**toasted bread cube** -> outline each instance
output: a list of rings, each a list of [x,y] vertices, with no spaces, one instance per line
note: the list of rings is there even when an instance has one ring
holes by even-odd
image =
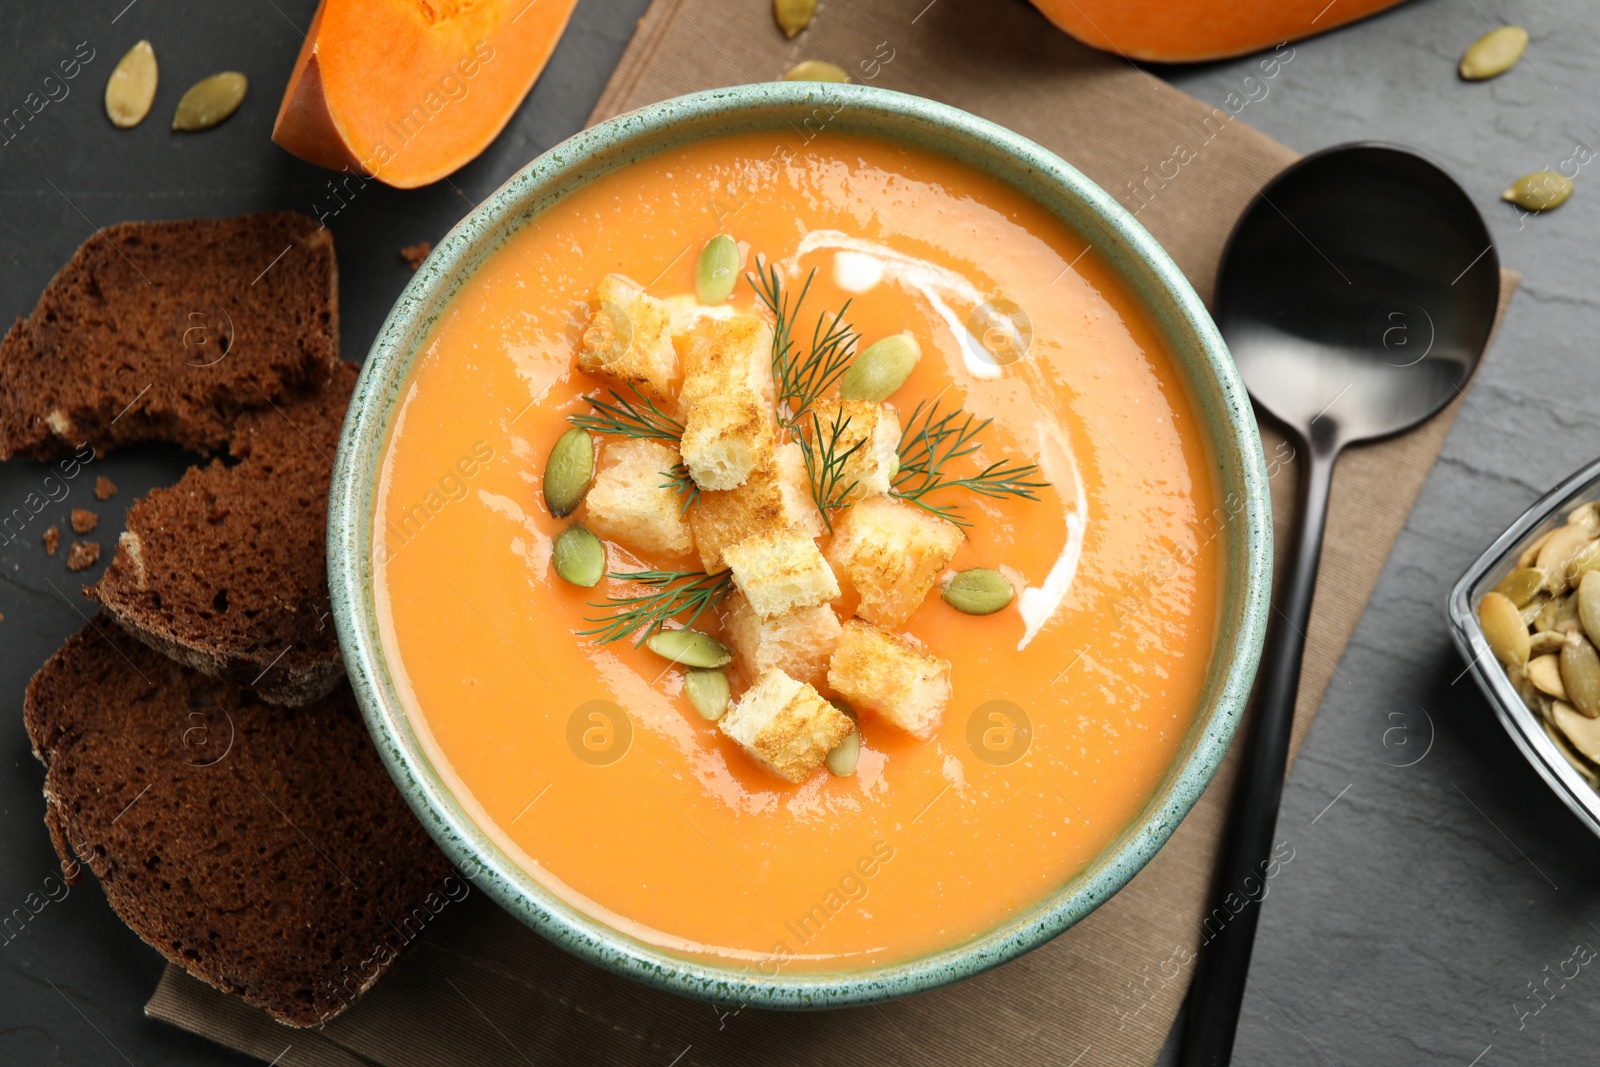
[[[841,633],[841,624],[830,605],[820,604],[764,621],[741,593],[735,592],[727,600],[723,620],[723,636],[750,677],[756,677],[774,669],[813,685],[822,680]]]
[[[889,629],[899,628],[916,611],[962,542],[961,528],[912,504],[886,496],[868,497],[843,510],[835,521],[835,535],[827,557],[860,593],[858,616]]]
[[[718,722],[719,729],[760,763],[792,783],[800,783],[823,763],[828,753],[855,730],[853,722],[819,695],[812,686],[793,678],[778,669],[761,675],[759,679]]]
[[[854,618],[845,623],[828,668],[827,682],[840,696],[858,708],[868,710],[897,727],[925,740],[933,734],[951,697],[948,662],[927,653],[901,637]]]
[[[618,384],[633,383],[641,392],[658,399],[670,399],[679,373],[679,361],[671,337],[671,317],[666,305],[623,276],[611,273],[602,279],[597,290],[597,303],[582,337],[576,362],[585,372],[614,380]]]
[[[844,499],[852,501],[887,493],[896,468],[901,429],[897,411],[892,405],[858,400],[820,400],[811,407],[816,420],[806,429],[812,440],[833,441],[834,426],[839,425],[841,429],[833,448],[836,456],[853,449],[845,460],[838,484],[842,487],[854,485]]]
[[[806,468],[803,453],[799,443],[788,441],[778,447],[776,454],[776,477],[781,497],[782,517],[787,524],[813,537],[821,536],[825,531],[823,519],[812,498],[810,478]]]
[[[642,439],[618,439],[606,443],[594,481],[586,497],[586,526],[599,537],[612,540],[635,552],[682,555],[693,550],[693,537],[690,524],[682,513],[684,498],[669,482],[668,474],[679,462],[679,452],[662,442]]]
[[[685,413],[682,446],[684,461],[697,485],[704,490],[726,491],[742,486],[755,468],[768,460],[777,444],[771,359],[772,331],[763,320],[746,314],[730,317],[697,319],[686,335],[683,363],[683,381],[678,400]]]
[[[681,445],[683,460],[696,484],[704,490],[731,490],[743,485],[757,467],[772,460],[776,447],[776,427],[772,409],[755,399],[737,396],[713,396],[700,401],[686,411]]]
[[[723,558],[731,570],[734,584],[762,619],[772,619],[800,609],[826,603],[841,595],[837,579],[812,538],[799,531],[782,529],[745,538],[723,549]]]
[[[710,574],[727,568],[722,552],[728,546],[755,534],[794,528],[814,538],[824,532],[821,517],[810,497],[809,481],[798,444],[789,441],[778,448],[771,461],[758,464],[742,486],[728,491],[703,490],[689,513],[704,569]]]

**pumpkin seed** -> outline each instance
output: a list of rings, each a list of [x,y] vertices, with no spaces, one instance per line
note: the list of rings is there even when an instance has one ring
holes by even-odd
[[[1511,69],[1522,57],[1530,36],[1525,29],[1515,26],[1500,26],[1486,33],[1470,46],[1462,56],[1459,67],[1460,76],[1467,80],[1483,80],[1495,77]]]
[[[104,97],[105,110],[113,125],[121,130],[135,127],[146,117],[151,109],[158,82],[158,67],[153,49],[148,40],[140,40],[119,61],[107,81]]]
[[[1556,617],[1561,605],[1561,597],[1551,597],[1543,601],[1543,606],[1531,624],[1535,632],[1557,632]]]
[[[574,524],[557,536],[552,547],[552,563],[558,575],[567,582],[580,587],[593,588],[604,574],[606,562],[604,545],[598,537],[579,524]]]
[[[1479,621],[1489,647],[1499,661],[1506,666],[1522,667],[1528,661],[1529,635],[1514,604],[1502,594],[1491,592],[1483,597],[1478,606]]]
[[[1575,556],[1592,541],[1583,526],[1567,525],[1554,530],[1539,552],[1536,565],[1546,573],[1546,587],[1554,594],[1564,593],[1570,585],[1574,571],[1571,565]]]
[[[1584,574],[1578,587],[1577,595],[1579,619],[1585,633],[1594,642],[1600,634],[1600,572],[1591,571]]]
[[[1566,524],[1584,526],[1589,532],[1591,537],[1600,537],[1600,510],[1595,503],[1591,502],[1573,510],[1568,516]]]
[[[692,668],[685,675],[684,683],[686,695],[694,709],[706,720],[714,722],[720,719],[727,710],[730,698],[730,685],[724,672],[720,669],[708,669]]]
[[[774,12],[777,23],[788,38],[794,38],[808,26],[814,15],[817,5],[817,0],[774,0]]]
[[[1568,199],[1574,190],[1574,183],[1564,175],[1553,171],[1543,170],[1530,173],[1516,180],[1502,195],[1502,199],[1512,203],[1528,211],[1541,212],[1557,208]]]
[[[1592,761],[1600,761],[1600,721],[1583,715],[1568,702],[1556,702],[1551,711],[1551,721],[1579,754]]]
[[[1534,628],[1536,633],[1545,631],[1537,627],[1537,621],[1552,598],[1548,594],[1541,592],[1519,611],[1526,627]]]
[[[1567,700],[1567,694],[1562,682],[1558,657],[1554,654],[1548,654],[1530,658],[1527,665],[1527,675],[1534,686],[1541,692],[1561,700]]]
[[[788,69],[784,76],[785,81],[811,81],[837,83],[848,83],[850,79],[848,73],[842,68],[830,62],[815,60],[805,60]]]
[[[690,667],[707,668],[719,668],[731,662],[732,654],[723,643],[707,634],[687,629],[660,630],[648,638],[645,644],[650,650],[673,662]]]
[[[1545,572],[1536,567],[1515,569],[1509,573],[1494,587],[1494,591],[1501,593],[1513,602],[1519,609],[1530,603],[1544,585],[1546,578]]]
[[[920,359],[920,346],[915,337],[908,332],[884,337],[870,345],[857,356],[840,380],[840,394],[844,399],[877,402],[885,401],[904,384]]]
[[[1000,572],[986,568],[972,568],[956,574],[946,586],[942,595],[944,600],[957,610],[965,614],[979,616],[992,614],[1001,610],[1011,603],[1015,595],[1012,585]]]
[[[548,510],[554,517],[563,517],[575,510],[588,491],[594,472],[594,446],[589,431],[574,427],[563,433],[552,449],[546,465],[543,481],[543,491]]]
[[[1575,592],[1560,599],[1555,616],[1553,628],[1556,632],[1565,633],[1581,628],[1579,600]]]
[[[849,776],[854,773],[859,759],[861,740],[861,732],[858,717],[850,707],[835,701],[834,706],[850,719],[855,726],[854,730],[826,755],[826,764],[831,774],[841,777]]]
[[[1562,681],[1570,702],[1586,717],[1593,718],[1600,716],[1600,655],[1581,633],[1575,630],[1568,633],[1560,655]]]
[[[1528,545],[1519,556],[1517,563],[1517,568],[1524,568],[1534,566],[1538,556],[1544,545],[1555,532],[1553,529],[1541,535]]]
[[[1530,663],[1532,658],[1559,652],[1565,640],[1565,634],[1557,631],[1541,631],[1530,637]]]
[[[248,80],[243,73],[229,71],[216,74],[202,80],[190,88],[179,101],[172,123],[172,130],[195,132],[205,130],[220,124],[234,113],[244,100],[248,87]]]
[[[706,244],[698,261],[696,276],[696,287],[698,299],[702,304],[715,305],[724,303],[732,293],[736,285],[741,264],[741,252],[736,242],[727,234],[719,234]]]

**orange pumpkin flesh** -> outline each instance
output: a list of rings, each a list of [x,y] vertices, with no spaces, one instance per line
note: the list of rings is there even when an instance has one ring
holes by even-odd
[[[1032,0],[1042,13],[1059,27],[1089,46],[1134,58],[1158,62],[1192,62],[1235,57],[1330,30],[1396,5],[1400,0],[1148,0]]]
[[[274,127],[273,140],[293,154],[321,166],[371,176],[392,186],[411,189],[443,178],[476,157],[503,128],[546,64],[567,23],[577,0],[322,0],[295,66]]]

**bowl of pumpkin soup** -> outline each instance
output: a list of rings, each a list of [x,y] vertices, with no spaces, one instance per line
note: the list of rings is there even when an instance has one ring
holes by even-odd
[[[426,261],[388,318],[366,363],[336,459],[328,541],[336,623],[354,687],[389,770],[430,832],[476,885],[541,934],[584,960],[682,995],[782,1008],[840,1007],[930,989],[1004,962],[1062,932],[1116,892],[1155,854],[1210,780],[1235,729],[1259,658],[1271,569],[1265,465],[1246,394],[1205,308],[1167,255],[1128,213],[1064,161],[997,125],[923,99],[855,85],[772,83],[701,93],[619,115],[542,154],[463,220]]]

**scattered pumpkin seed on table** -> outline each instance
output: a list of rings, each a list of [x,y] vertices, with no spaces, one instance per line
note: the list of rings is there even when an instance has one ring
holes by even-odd
[[[1529,35],[1525,29],[1515,26],[1500,26],[1486,33],[1467,49],[1460,60],[1459,73],[1464,80],[1485,80],[1505,73],[1521,59],[1528,43]]]
[[[787,37],[792,39],[805,29],[811,21],[817,6],[817,0],[774,0],[774,12],[777,23]]]
[[[119,129],[133,128],[143,121],[151,109],[158,84],[158,66],[153,48],[147,40],[140,40],[119,61],[107,81],[103,103],[109,119]]]
[[[850,79],[848,73],[842,68],[833,63],[817,60],[805,60],[791,67],[784,75],[785,81],[810,81],[840,83],[848,83]]]
[[[1564,175],[1553,171],[1543,170],[1530,173],[1518,179],[1502,193],[1502,199],[1528,211],[1539,212],[1551,210],[1566,202],[1574,190],[1574,183]]]
[[[248,80],[244,74],[230,71],[211,75],[192,86],[179,101],[172,122],[172,130],[191,132],[202,131],[216,126],[232,115],[243,102],[248,88]]]

